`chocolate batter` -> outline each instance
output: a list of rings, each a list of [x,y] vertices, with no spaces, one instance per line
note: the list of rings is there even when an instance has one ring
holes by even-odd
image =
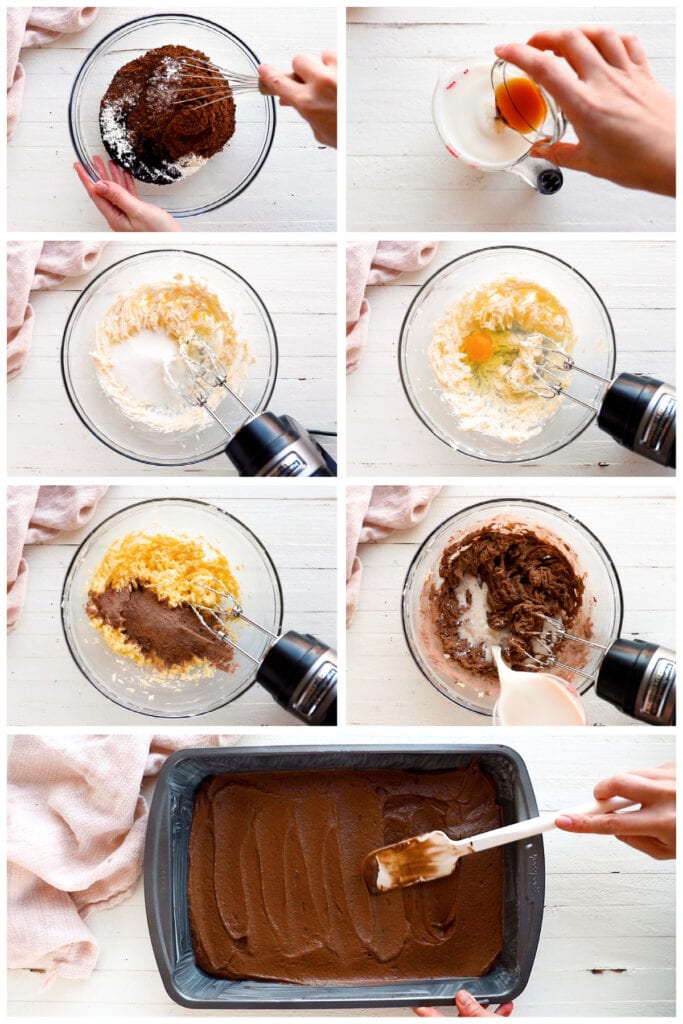
[[[154,184],[165,184],[181,178],[200,164],[197,158],[208,158],[223,149],[235,131],[235,105],[231,90],[225,78],[204,53],[184,46],[163,46],[151,50],[124,65],[117,71],[101,101],[100,112],[100,128],[104,145],[113,161],[128,171],[138,180]]]
[[[140,587],[132,590],[107,588],[101,593],[90,592],[86,611],[89,616],[103,620],[107,624],[119,630],[147,656],[154,655],[169,668],[187,665],[195,657],[206,660],[223,671],[231,671],[234,654],[233,648],[221,641],[202,625],[190,606],[173,607],[158,598],[152,591]]]
[[[433,829],[442,829],[454,839],[500,826],[502,821],[492,780],[474,763],[469,768],[423,773],[394,770],[336,770],[216,775],[205,779],[196,792],[191,830],[188,893],[196,964],[208,974],[235,979],[262,979],[315,985],[377,983],[408,979],[480,976],[490,971],[503,946],[503,850],[497,849],[462,859],[453,876],[404,890],[370,895],[361,874],[365,857],[373,849]]]
[[[432,585],[430,593],[430,612],[434,629],[444,653],[468,670],[482,677],[497,679],[497,671],[485,643],[474,644],[460,633],[463,620],[472,601],[472,590],[467,585],[468,581],[486,588],[487,621],[491,629],[505,631],[500,643],[507,663],[514,669],[531,669],[527,656],[534,642],[533,633],[542,630],[547,617],[560,620],[568,631],[581,608],[584,584],[565,555],[555,545],[524,528],[500,529],[487,526],[446,547],[442,555],[438,570],[443,582]],[[549,633],[544,637],[554,653],[561,645],[554,634]]]

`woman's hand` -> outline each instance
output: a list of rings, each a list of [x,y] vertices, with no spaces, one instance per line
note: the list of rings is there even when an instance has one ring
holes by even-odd
[[[569,832],[613,835],[619,840],[656,859],[670,859],[676,857],[676,767],[674,761],[655,768],[638,770],[613,776],[598,783],[594,789],[595,799],[602,800],[617,796],[627,798],[642,805],[638,810],[614,813],[567,817],[562,815],[556,819],[556,827]]]
[[[93,182],[82,166],[78,163],[74,165],[77,174],[89,196],[112,230],[120,232],[179,232],[183,230],[169,213],[152,204],[139,200],[135,183],[131,175],[109,160],[109,175],[101,157],[93,157],[93,163],[101,180]]]
[[[335,51],[324,51],[320,59],[308,54],[298,54],[292,61],[293,71],[300,81],[294,80],[287,72],[280,72],[268,65],[261,65],[258,70],[261,80],[273,94],[279,97],[281,106],[292,106],[310,125],[317,141],[326,146],[337,147],[337,59]]]
[[[483,1007],[467,990],[461,990],[456,993],[455,1004],[460,1017],[509,1017],[513,1011],[513,1003],[509,1002],[501,1005],[495,1012]],[[442,1012],[432,1007],[417,1007],[412,1010],[418,1017],[432,1017],[445,1016]]]
[[[641,43],[634,34],[621,35],[610,27],[589,26],[582,28],[553,29],[536,33],[526,44],[510,43],[494,48],[497,56],[518,66],[551,94],[571,123],[578,138],[578,144],[559,142],[553,146],[532,148],[532,155],[548,159],[560,166],[590,173],[627,187],[646,190],[671,196],[675,195],[675,101],[654,78]]]

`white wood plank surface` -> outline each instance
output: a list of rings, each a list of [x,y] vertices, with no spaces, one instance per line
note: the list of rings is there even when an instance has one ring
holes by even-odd
[[[515,1017],[656,1017],[674,1015],[675,957],[675,862],[651,860],[609,837],[575,836],[554,832],[544,838],[546,857],[546,902],[541,941],[528,987],[516,1002]],[[86,982],[59,981],[44,989],[41,976],[15,971],[9,973],[8,1006],[9,1016],[114,1017],[150,1016],[187,1017],[197,1013],[173,1004],[166,995],[157,972],[146,925],[141,882],[132,897],[116,909],[93,915],[88,922],[101,944],[100,960],[94,974]],[[509,734],[501,729],[495,737],[516,749],[526,761],[541,810],[552,810],[588,799],[596,781],[616,771],[660,764],[674,757],[675,741],[671,733],[578,733],[570,743],[559,744],[553,735]],[[469,742],[469,735],[442,729],[412,732],[379,730],[344,738],[344,744],[388,742],[395,746],[402,743]],[[315,1017],[412,1017],[410,1010],[358,1010],[319,1012]],[[244,737],[243,744],[275,745],[279,742],[310,742],[310,733],[295,732],[286,736],[276,731],[272,736]],[[299,1010],[249,1014],[256,1017],[305,1017]],[[202,1011],[201,1017],[240,1016],[232,1011]]]
[[[73,169],[75,155],[69,136],[67,109],[73,79],[89,51],[111,31],[135,17],[159,12],[159,7],[100,7],[95,21],[81,33],[65,36],[45,48],[22,51],[21,60],[27,75],[20,124],[8,146],[8,225],[11,230],[52,231],[105,231],[108,226],[88,198]],[[336,151],[319,146],[309,127],[294,110],[278,106],[274,145],[255,181],[237,198],[215,211],[182,221],[185,231],[295,231],[334,230],[336,222]],[[320,54],[323,49],[336,47],[336,10],[332,7],[317,8],[314,12],[306,8],[232,7],[228,10],[209,6],[193,9],[191,13],[221,22],[249,45],[262,61],[289,70],[294,54],[304,51]]]
[[[367,289],[371,315],[367,349],[357,370],[347,378],[349,474],[361,476],[391,475],[478,476],[499,475],[553,476],[589,474],[603,476],[671,476],[671,472],[622,448],[594,424],[570,445],[543,459],[515,465],[491,464],[457,453],[431,434],[417,417],[405,396],[398,371],[398,342],[403,317],[421,285],[452,259],[481,247],[476,241],[441,242],[430,265],[419,272],[403,275],[395,282]],[[617,346],[616,374],[627,370],[675,383],[675,243],[666,241],[584,240],[563,239],[546,242],[526,239],[518,244],[530,245],[563,259],[582,273],[598,291],[613,321]],[[504,238],[486,238],[483,244],[507,244]]]
[[[82,675],[71,658],[63,637],[60,616],[60,599],[64,577],[76,548],[99,521],[139,500],[154,497],[195,497],[228,509],[254,531],[270,553],[281,578],[284,597],[284,627],[312,633],[337,649],[336,502],[334,489],[328,485],[282,483],[275,491],[265,482],[228,486],[214,485],[201,489],[184,485],[157,485],[153,488],[112,487],[100,503],[92,520],[84,529],[62,535],[55,543],[27,548],[29,579],[27,600],[16,630],[8,638],[8,722],[14,725],[93,726],[149,724],[149,718],[126,711],[103,697]],[[240,725],[298,725],[297,721],[281,709],[259,685],[255,685],[236,701],[195,721],[202,727]],[[305,536],[300,523],[306,522]]]
[[[382,543],[360,545],[359,554],[364,569],[359,604],[347,634],[347,722],[351,725],[460,725],[488,727],[492,720],[456,706],[429,684],[412,660],[402,632],[400,600],[404,579],[415,552],[434,528],[459,510],[482,501],[503,497],[534,498],[557,506],[579,519],[599,538],[611,556],[621,580],[624,604],[623,637],[649,640],[676,649],[674,531],[674,482],[663,482],[657,487],[612,482],[562,481],[504,482],[491,479],[445,487],[434,501],[424,522],[409,530],[398,532]],[[599,725],[636,725],[633,721],[590,692],[584,697],[589,723]]]
[[[265,242],[190,242],[188,249],[216,258],[243,275],[260,295],[273,320],[278,341],[280,359],[278,377],[270,407],[276,413],[289,413],[309,427],[336,431],[336,246],[319,242],[292,244]],[[106,246],[96,268],[89,275],[67,280],[52,290],[31,293],[35,322],[30,358],[21,375],[8,383],[8,468],[10,474],[42,474],[132,476],[236,476],[236,472],[224,454],[192,466],[163,468],[136,463],[110,450],[85,428],[71,406],[61,377],[60,350],[63,329],[70,311],[84,287],[107,266],[152,246],[116,241]],[[336,453],[336,438],[323,438],[326,449]],[[163,248],[184,248],[183,243],[170,243]]]
[[[354,7],[347,12],[348,92],[347,226],[358,231],[551,230],[674,230],[674,199],[626,189],[577,172],[565,171],[565,184],[556,196],[542,197],[513,174],[476,172],[449,155],[434,129],[431,113],[432,95],[441,65],[457,65],[474,58],[493,57],[493,47],[501,42],[524,41],[541,28],[590,23],[614,25],[620,32],[635,32],[642,40],[656,78],[673,93],[675,80],[675,40],[674,7],[543,6],[539,8],[509,6],[454,6],[436,8],[409,5],[404,7]]]

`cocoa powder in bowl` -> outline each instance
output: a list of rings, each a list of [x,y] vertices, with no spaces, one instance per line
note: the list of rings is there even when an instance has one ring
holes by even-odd
[[[235,104],[231,89],[225,77],[201,51],[182,46],[169,45],[150,50],[124,65],[117,71],[101,101],[99,121],[104,146],[112,160],[138,180],[153,184],[167,184],[193,173],[209,158],[223,149],[235,131]]]

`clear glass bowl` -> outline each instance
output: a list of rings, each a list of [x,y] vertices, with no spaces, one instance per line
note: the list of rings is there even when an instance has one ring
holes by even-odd
[[[282,590],[276,568],[262,543],[240,520],[213,505],[190,499],[155,499],[131,506],[111,516],[94,528],[77,550],[66,574],[61,601],[62,624],[67,644],[77,666],[92,685],[109,700],[133,712],[161,718],[195,717],[215,710],[235,700],[251,686],[255,678],[256,664],[249,658],[235,651],[234,671],[228,673],[217,670],[212,677],[189,680],[170,676],[160,681],[159,674],[123,656],[115,654],[92,624],[85,610],[89,587],[95,571],[111,543],[134,531],[171,533],[203,538],[227,556],[239,582],[242,607],[246,614],[274,633],[279,633],[282,625]],[[262,658],[270,642],[261,632],[246,625],[239,632],[239,644],[254,658]]]
[[[257,292],[237,273],[213,258],[189,251],[164,249],[144,252],[124,259],[108,267],[89,283],[76,301],[65,326],[61,354],[62,376],[71,404],[85,426],[105,445],[127,458],[149,464],[166,466],[185,465],[205,460],[223,452],[230,437],[214,422],[200,430],[163,433],[129,419],[105,394],[99,382],[91,353],[95,337],[95,326],[121,293],[144,283],[170,279],[177,273],[202,278],[218,296],[224,308],[233,315],[238,334],[247,339],[254,362],[242,387],[241,398],[257,413],[263,410],[270,400],[277,376],[278,354],[275,331],[269,313]],[[216,412],[230,430],[236,431],[245,421],[245,411],[227,392]]]
[[[499,690],[497,682],[482,681],[444,659],[437,642],[423,624],[420,610],[425,586],[439,580],[439,563],[444,549],[451,543],[484,526],[521,526],[539,532],[557,546],[569,559],[578,575],[583,576],[585,588],[581,610],[572,628],[581,635],[582,627],[590,623],[590,637],[594,642],[607,646],[619,636],[623,619],[623,604],[621,587],[615,566],[603,545],[581,522],[562,510],[542,502],[519,499],[498,499],[467,507],[440,524],[423,543],[413,558],[404,582],[401,605],[403,629],[409,650],[417,666],[428,681],[447,698],[465,709],[492,717]],[[571,684],[581,695],[591,687],[603,653],[577,643],[572,647],[580,673],[554,667],[550,671]]]
[[[169,45],[182,45],[202,51],[215,63],[232,71],[256,76],[260,60],[243,41],[222,26],[204,18],[185,14],[160,14],[133,19],[105,36],[89,54],[77,74],[72,87],[69,103],[69,129],[77,158],[94,182],[99,178],[92,159],[97,154],[108,160],[99,129],[99,113],[101,100],[115,74],[120,67],[151,49]],[[276,119],[274,99],[256,91],[236,95],[236,131],[226,146],[193,175],[169,185],[158,186],[138,182],[138,192],[141,198],[163,208],[178,218],[201,215],[228,203],[248,187],[262,168],[273,142]]]
[[[428,354],[435,326],[449,307],[470,290],[506,274],[533,281],[550,290],[567,309],[572,320],[577,341],[573,356],[576,364],[609,379],[613,376],[615,361],[615,343],[613,327],[607,310],[595,289],[577,270],[556,257],[532,248],[517,246],[500,246],[481,249],[455,259],[438,270],[422,287],[413,300],[403,321],[399,341],[399,370],[406,395],[415,413],[435,436],[458,452],[486,461],[506,463],[522,462],[546,456],[570,443],[589,426],[597,414],[565,397],[552,417],[545,422],[540,433],[520,444],[513,444],[476,431],[462,429],[456,409],[446,397],[432,370]],[[584,401],[596,406],[602,395],[605,385],[574,371],[569,391]]]

